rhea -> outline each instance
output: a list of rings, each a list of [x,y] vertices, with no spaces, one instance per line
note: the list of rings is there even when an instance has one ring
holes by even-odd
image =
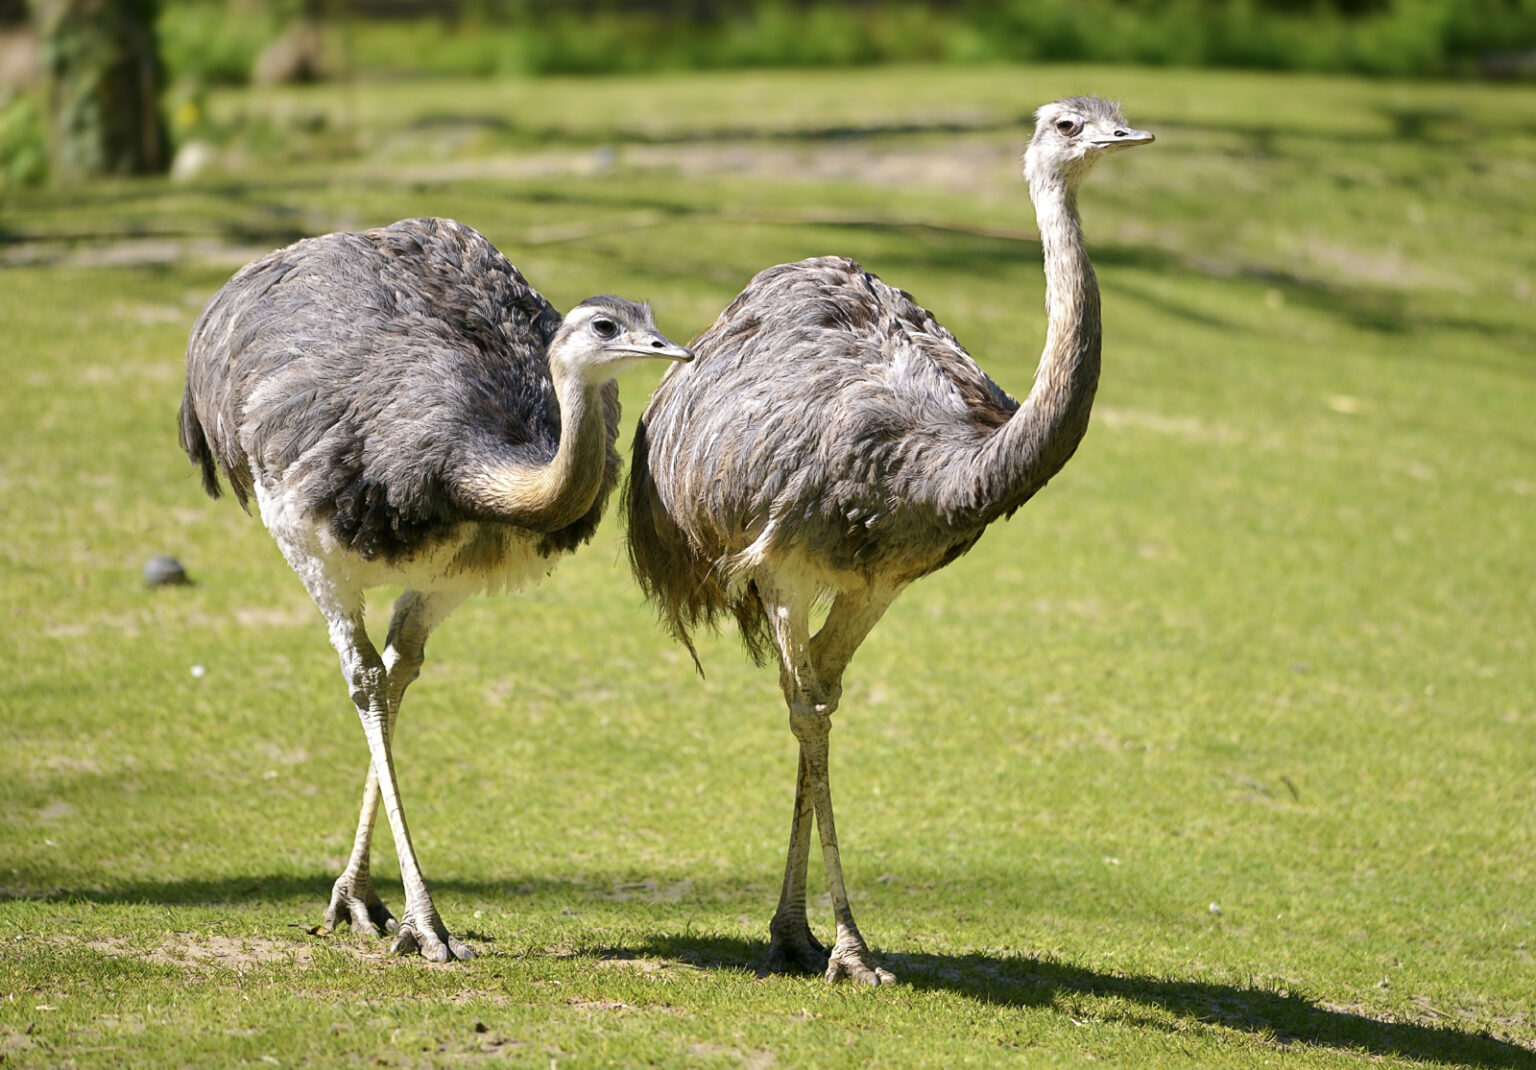
[[[191,332],[179,438],[211,497],[220,496],[220,473],[246,509],[254,496],[262,519],[322,613],[367,740],[370,762],[352,854],[332,893],[323,925],[396,936],[390,950],[440,961],[469,958],[473,951],[445,928],[425,884],[402,808],[391,741],[404,692],[419,674],[429,633],[468,595],[531,585],[593,535],[618,476],[616,373],[638,360],[688,361],[691,353],[659,334],[649,307],[612,296],[591,297],[563,318],[480,233],[449,219],[415,219],[360,233],[334,233],[301,241],[246,265],[210,300]],[[398,921],[378,896],[370,872],[371,840],[381,799],[397,849],[406,905]],[[381,655],[364,629],[364,591],[380,585],[401,586]]]
[[[1090,97],[1072,97],[1041,107],[1022,164],[1043,242],[1048,330],[1033,387],[1021,404],[998,387],[930,313],[847,258],[823,257],[769,268],[756,276],[693,346],[695,362],[668,370],[639,423],[626,495],[629,554],[639,582],[674,635],[693,652],[692,631],[733,615],[749,652],[760,662],[774,650],[799,758],[789,849],[778,906],[770,924],[769,968],[796,966],[877,985],[895,979],[873,959],[848,904],[828,777],[829,733],[846,669],[862,641],[903,588],[967,553],[991,522],[1010,515],[1039,491],[1071,457],[1085,433],[1100,371],[1100,294],[1083,242],[1076,194],[1091,166],[1111,153],[1153,141],[1153,134],[1129,127],[1118,106]],[[819,835],[836,929],[830,952],[812,933],[806,913],[806,880],[813,816]],[[829,603],[824,623],[812,634],[812,606]]]

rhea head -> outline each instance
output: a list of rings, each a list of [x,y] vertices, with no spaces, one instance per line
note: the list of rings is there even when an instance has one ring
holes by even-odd
[[[1024,174],[1032,185],[1060,178],[1075,186],[1095,163],[1106,155],[1156,140],[1150,132],[1133,128],[1126,121],[1119,105],[1093,96],[1076,96],[1044,105],[1037,110],[1035,132],[1024,154]]]
[[[578,370],[587,382],[596,385],[612,379],[630,364],[655,357],[684,363],[692,360],[692,351],[669,340],[658,331],[649,305],[609,295],[591,297],[576,306],[567,314],[550,346],[550,360],[572,370]]]

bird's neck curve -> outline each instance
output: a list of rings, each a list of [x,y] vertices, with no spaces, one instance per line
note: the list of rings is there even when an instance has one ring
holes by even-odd
[[[1100,372],[1101,334],[1100,295],[1096,277],[1085,250],[1076,198],[1076,181],[1056,173],[1030,177],[1030,194],[1035,206],[1043,250],[1048,321],[1047,336],[1030,393],[1012,417],[983,446],[979,460],[978,502],[991,516],[1010,511],[1028,499],[1066,464],[1085,434]]]
[[[537,468],[514,462],[491,461],[485,464],[468,489],[474,500],[496,520],[548,533],[571,525],[588,513],[602,490],[609,441],[604,394],[605,384],[588,382],[579,370],[567,369],[557,360],[550,361],[561,421],[558,446],[550,462]]]

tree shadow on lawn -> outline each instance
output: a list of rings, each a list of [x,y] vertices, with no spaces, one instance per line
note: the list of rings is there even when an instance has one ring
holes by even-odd
[[[1481,1067],[1536,1068],[1536,1052],[1482,1033],[1466,1032],[1453,1027],[1384,1021],[1324,1005],[1289,991],[1165,978],[1105,973],[1037,957],[973,953],[955,954],[885,952],[877,957],[905,984],[917,989],[956,992],[986,1004],[1019,1007],[1050,1007],[1061,997],[1084,996],[1115,998],[1160,1009],[1181,1019],[1257,1034],[1271,1034],[1277,1046],[1298,1044],[1366,1054]],[[635,946],[603,949],[604,958],[677,958],[706,969],[755,970],[762,977],[768,954],[767,942],[736,937],[674,934],[654,937]],[[1173,1031],[1180,1025],[1137,1017],[1137,1024]]]

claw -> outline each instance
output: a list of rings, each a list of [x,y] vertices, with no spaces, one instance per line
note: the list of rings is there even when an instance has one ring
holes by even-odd
[[[408,926],[399,927],[395,938],[390,945],[389,954],[393,956],[406,956],[419,951],[419,943],[413,930]]]
[[[344,874],[334,884],[331,900],[322,922],[325,929],[334,931],[341,922],[348,922],[356,931],[380,937],[387,931],[398,929],[398,922],[376,893],[369,877]]]
[[[828,951],[816,938],[804,920],[780,922],[770,924],[771,942],[767,966],[769,973],[782,973],[794,971],[820,974],[828,969]]]
[[[474,949],[451,935],[433,911],[419,924],[408,911],[404,920],[400,923],[389,954],[402,956],[418,953],[431,962],[442,963],[467,960],[474,957]]]
[[[831,985],[848,978],[858,984],[876,985],[895,984],[897,979],[894,974],[872,963],[867,948],[848,948],[834,951],[828,962],[824,978]]]

